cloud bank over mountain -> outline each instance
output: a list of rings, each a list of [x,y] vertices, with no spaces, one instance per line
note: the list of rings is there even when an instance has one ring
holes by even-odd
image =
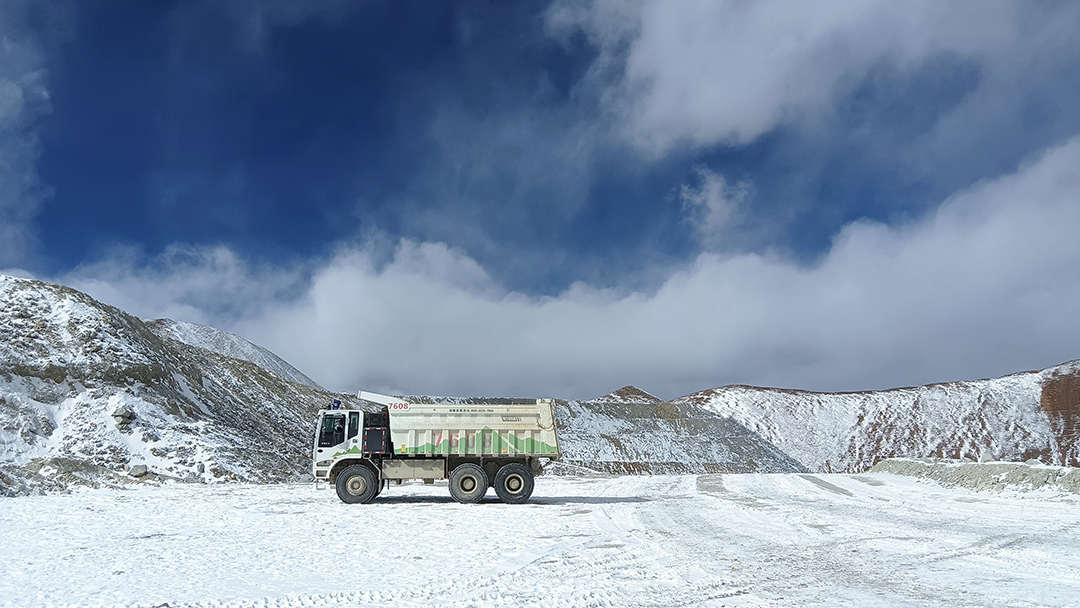
[[[306,289],[297,293],[297,275],[259,270],[224,251],[178,260],[164,259],[153,273],[123,260],[64,277],[65,283],[121,304],[145,318],[185,311],[198,322],[217,323],[277,352],[323,385],[342,390],[357,388],[455,394],[557,394],[583,398],[630,380],[668,399],[702,386],[738,383],[823,390],[871,389],[998,374],[1070,359],[1080,335],[1074,322],[1080,287],[1080,138],[1033,159],[1014,174],[977,185],[951,198],[924,221],[898,227],[862,221],[845,227],[824,259],[809,268],[777,256],[703,254],[653,292],[625,294],[578,284],[557,297],[538,298],[505,291],[473,259],[446,244],[401,241],[386,249],[360,244],[340,249],[327,263],[312,267]],[[231,302],[228,310],[170,308],[177,302],[216,301]],[[107,276],[107,288],[87,276]]]

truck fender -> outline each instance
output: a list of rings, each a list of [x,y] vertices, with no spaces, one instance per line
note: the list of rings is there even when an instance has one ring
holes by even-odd
[[[375,475],[375,480],[381,480],[382,478],[380,467],[374,465],[369,461],[365,459],[354,458],[352,459],[344,459],[334,464],[327,477],[327,481],[331,484],[335,483],[338,474],[347,467],[354,465],[362,465],[368,467]]]

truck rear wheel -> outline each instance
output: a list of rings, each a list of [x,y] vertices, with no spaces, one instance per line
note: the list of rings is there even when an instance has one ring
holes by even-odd
[[[339,497],[343,502],[352,504],[370,502],[378,493],[378,482],[374,473],[370,468],[362,465],[352,465],[347,467],[338,474],[336,481],[336,490]]]
[[[500,468],[495,477],[494,486],[497,494],[503,502],[511,504],[520,504],[528,500],[534,488],[534,478],[528,467],[519,463],[509,463]]]
[[[479,465],[471,463],[465,463],[454,468],[449,477],[449,487],[452,497],[460,503],[477,503],[483,498],[489,485],[488,476]]]

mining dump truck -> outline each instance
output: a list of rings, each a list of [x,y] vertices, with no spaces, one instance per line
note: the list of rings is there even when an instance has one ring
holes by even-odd
[[[412,403],[400,398],[361,391],[358,398],[384,406],[381,412],[329,409],[319,411],[313,450],[313,472],[316,482],[324,481],[334,486],[340,499],[347,503],[366,503],[372,501],[391,483],[420,478],[428,483],[447,478],[451,497],[462,503],[479,503],[491,486],[503,502],[516,504],[527,501],[532,494],[535,475],[541,474],[543,461],[557,459],[560,455],[554,416],[554,402],[550,399],[517,400],[478,404]]]

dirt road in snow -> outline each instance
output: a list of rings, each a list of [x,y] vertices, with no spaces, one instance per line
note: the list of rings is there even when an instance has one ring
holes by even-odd
[[[888,474],[866,475],[752,475],[596,478],[540,478],[532,502],[512,507],[490,499],[479,506],[453,503],[444,487],[415,485],[390,488],[373,505],[343,505],[330,490],[315,491],[311,486],[180,485],[124,491],[85,491],[69,495],[0,500],[0,605],[273,606],[514,606],[518,605],[645,606],[1075,606],[1080,595],[1080,496],[1051,493],[978,493],[943,488]]]

